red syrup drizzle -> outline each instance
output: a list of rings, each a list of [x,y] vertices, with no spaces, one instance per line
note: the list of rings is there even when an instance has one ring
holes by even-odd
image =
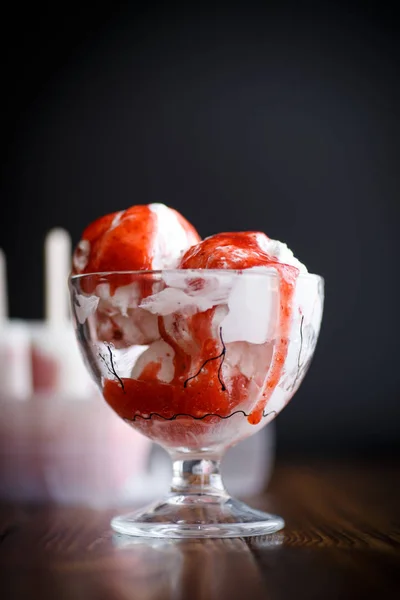
[[[81,271],[75,269],[74,274],[79,273],[83,274],[143,270],[151,270],[152,264],[152,250],[157,223],[157,216],[148,206],[138,205],[125,210],[121,214],[115,213],[101,217],[89,225],[83,233],[82,240],[90,243],[87,263]],[[118,287],[126,285],[132,282],[132,275],[116,274],[109,278],[110,294],[113,295]],[[99,281],[97,276],[82,279],[82,289],[87,293],[93,293]]]
[[[81,243],[75,248],[72,275],[84,274],[88,276],[81,279],[80,283],[82,291],[87,294],[96,294],[96,288],[101,284],[106,287],[101,294],[102,298],[98,308],[98,334],[101,339],[120,347],[124,345],[124,326],[121,322],[121,316],[129,320],[129,316],[118,314],[118,319],[114,319],[113,297],[118,289],[131,284],[132,293],[137,293],[142,299],[154,292],[154,277],[150,272],[163,251],[168,257],[168,248],[163,248],[168,230],[159,213],[152,205],[136,205],[125,210],[100,217],[88,226],[83,233]],[[193,226],[175,210],[164,207],[176,220],[175,227],[183,233],[188,246],[196,243],[201,239]],[[140,276],[131,275],[129,271],[141,271]],[[110,296],[107,300],[107,286]],[[104,276],[98,275],[102,273],[109,274]]]
[[[138,379],[123,378],[123,387],[118,380],[105,380],[103,393],[106,400],[122,418],[133,420],[136,415],[155,415],[168,420],[179,414],[188,415],[200,419],[210,414],[226,417],[247,399],[248,378],[241,374],[230,380],[229,390],[220,379],[222,344],[211,331],[212,318],[216,309],[211,309],[203,313],[197,313],[188,319],[188,326],[193,343],[192,353],[184,350],[173,335],[166,331],[164,319],[159,317],[160,337],[174,349],[174,377],[169,384],[156,380],[161,363],[149,363]],[[297,268],[277,262],[260,248],[257,238],[260,234],[251,232],[219,234],[203,241],[189,249],[182,258],[180,269],[232,269],[243,270],[257,266],[269,266],[275,268],[279,277],[280,304],[278,338],[262,395],[248,417],[250,424],[259,424],[266,406],[281,378],[288,348],[292,311],[292,304],[296,280],[299,272]],[[177,315],[177,319],[184,317]]]
[[[84,274],[129,271],[139,271],[152,270],[157,232],[159,228],[159,218],[156,212],[151,209],[150,205],[136,205],[118,213],[113,213],[99,218],[89,225],[82,234],[82,241],[89,243],[89,253],[86,264],[83,269],[76,268],[82,251],[79,244],[74,253],[74,263],[73,274]],[[194,227],[175,210],[169,209],[172,213],[176,215],[179,226],[184,230],[189,244],[198,242],[200,238]],[[110,292],[112,296],[118,287],[132,283],[132,275],[117,274],[110,278]],[[87,293],[93,293],[98,282],[97,277],[82,280],[82,286]]]
[[[297,268],[277,263],[270,263],[276,270],[279,277],[279,295],[280,299],[279,316],[279,330],[278,339],[266,380],[262,396],[249,416],[248,421],[252,424],[258,424],[262,418],[264,410],[281,378],[288,351],[292,312],[292,304],[296,282],[299,272]]]

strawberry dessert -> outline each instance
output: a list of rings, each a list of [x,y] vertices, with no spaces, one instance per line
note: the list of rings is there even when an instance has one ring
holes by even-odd
[[[118,350],[139,346],[130,374],[104,373],[102,380],[104,398],[119,415],[156,440],[160,432],[152,434],[152,427],[159,421],[180,421],[169,445],[176,445],[178,437],[185,439],[207,425],[240,413],[251,426],[259,424],[268,411],[271,398],[283,376],[293,318],[293,302],[298,274],[307,271],[285,244],[271,239],[261,232],[219,233],[201,241],[195,229],[178,213],[162,205],[133,206],[124,212],[101,217],[86,229],[74,255],[74,274],[99,274],[82,281],[82,311],[85,304],[96,303],[96,318],[93,322],[98,341]]]

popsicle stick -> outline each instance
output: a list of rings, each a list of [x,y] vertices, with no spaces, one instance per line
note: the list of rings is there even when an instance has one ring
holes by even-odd
[[[68,232],[59,228],[50,231],[46,237],[45,244],[45,316],[47,323],[53,327],[61,327],[68,323],[69,310],[67,280],[70,271],[71,255],[71,241]]]
[[[2,249],[0,249],[0,326],[4,326],[8,319],[8,298],[7,277],[6,260],[5,255]]]

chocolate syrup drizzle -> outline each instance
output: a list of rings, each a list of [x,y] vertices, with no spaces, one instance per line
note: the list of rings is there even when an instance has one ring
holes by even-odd
[[[295,389],[300,373],[302,367],[301,362],[301,357],[303,345],[303,331],[304,315],[302,315],[300,326],[300,346],[297,364],[297,371],[295,379],[292,386],[291,387],[291,391]]]
[[[132,419],[123,419],[125,420],[134,422],[139,419],[146,421],[148,421],[153,418],[157,418],[161,419],[165,421],[172,421],[176,420],[181,417],[191,418],[195,420],[201,421],[209,417],[216,417],[222,420],[226,420],[238,414],[242,414],[246,418],[251,414],[241,410],[237,410],[230,414],[225,416],[214,413],[208,413],[200,417],[185,413],[181,413],[175,414],[170,417],[166,417],[158,413],[153,412],[146,416],[139,414],[134,415]],[[276,413],[276,411],[265,412],[264,410],[262,417],[265,418],[272,414]]]
[[[119,376],[116,371],[113,357],[111,347],[109,344],[106,344],[109,354],[110,364],[109,364],[104,356],[100,353],[99,354],[100,359],[102,360],[106,367],[109,373],[115,377],[118,381],[121,387],[125,394],[125,387],[123,381]]]
[[[220,354],[214,357],[207,359],[202,365],[196,374],[186,379],[184,383],[184,388],[186,388],[189,381],[195,379],[209,362],[222,358],[221,362],[218,369],[218,379],[221,385],[222,391],[226,391],[226,387],[223,381],[222,376],[222,367],[225,359],[226,351],[226,347],[222,335],[222,327],[220,327],[219,332],[221,341],[223,348]]]

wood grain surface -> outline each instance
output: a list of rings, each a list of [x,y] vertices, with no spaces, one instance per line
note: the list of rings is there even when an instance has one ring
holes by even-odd
[[[175,541],[132,539],[114,536],[109,529],[109,520],[114,511],[95,511],[79,508],[2,506],[0,510],[0,599],[7,599],[164,600],[287,599],[306,600],[323,599],[400,598],[400,470],[398,465],[323,464],[315,465],[278,465],[267,495],[251,499],[252,506],[280,513],[286,520],[287,526],[283,532],[270,536],[235,540]]]

